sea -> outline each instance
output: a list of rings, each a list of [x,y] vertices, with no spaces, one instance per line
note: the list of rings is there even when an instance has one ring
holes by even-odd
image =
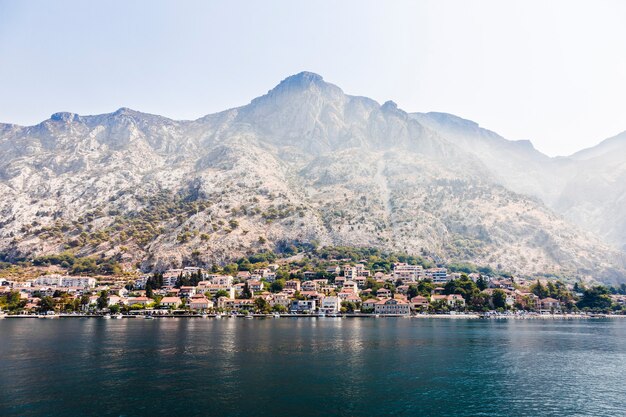
[[[422,318],[280,318],[184,318],[104,320],[100,318],[0,319],[0,416],[425,416],[626,416],[626,319],[569,319],[501,320]]]

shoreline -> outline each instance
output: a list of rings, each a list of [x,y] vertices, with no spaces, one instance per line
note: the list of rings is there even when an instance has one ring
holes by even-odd
[[[232,318],[241,319],[265,319],[292,318],[341,319],[345,318],[362,319],[396,318],[419,319],[449,319],[456,320],[460,319],[483,320],[540,320],[587,319],[626,318],[626,315],[596,314],[587,315],[583,314],[540,314],[518,315],[485,315],[472,313],[468,314],[417,314],[413,315],[381,314],[369,314],[344,314],[330,315],[308,314],[281,314],[277,316],[272,314],[252,314],[248,315],[214,314],[143,314],[123,315],[116,317],[104,315],[70,314],[40,315],[29,314],[5,315],[1,319],[63,319],[70,318],[82,319],[86,318],[95,319],[160,319],[173,318],[196,319],[228,319]]]

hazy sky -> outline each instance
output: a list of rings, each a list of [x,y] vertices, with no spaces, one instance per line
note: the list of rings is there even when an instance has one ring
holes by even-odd
[[[406,111],[444,111],[468,118],[511,139],[531,139],[537,148],[551,155],[572,153],[626,129],[626,0],[454,1],[178,1],[0,1],[0,121],[33,125],[60,110],[92,115],[126,107],[175,118],[190,119],[245,103],[267,91],[285,77],[303,70],[315,71],[350,94],[369,96],[381,102],[391,99]]]

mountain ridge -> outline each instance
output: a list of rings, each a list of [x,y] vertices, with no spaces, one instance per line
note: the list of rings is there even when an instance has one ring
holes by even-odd
[[[551,208],[564,197],[553,189],[564,189],[563,162],[546,157],[526,142],[511,142],[471,121],[440,113],[406,113],[390,100],[382,104],[365,97],[348,95],[316,74],[304,72],[285,79],[267,93],[246,105],[182,122],[125,108],[104,115],[81,116],[64,111],[35,126],[0,130],[0,189],[7,198],[0,205],[0,250],[7,256],[42,254],[69,249],[83,255],[98,254],[141,265],[145,269],[179,265],[186,262],[221,263],[247,252],[270,249],[284,241],[315,241],[322,245],[368,245],[418,254],[425,253],[450,261],[472,261],[522,274],[545,273],[588,277],[597,274],[606,280],[623,280],[624,254],[556,214]],[[448,126],[451,119],[460,126]]]

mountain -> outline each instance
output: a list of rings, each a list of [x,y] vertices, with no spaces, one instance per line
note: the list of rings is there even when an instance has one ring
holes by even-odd
[[[79,255],[100,255],[138,264],[145,270],[194,263],[222,263],[247,253],[304,242],[326,245],[375,246],[391,250],[426,255],[443,262],[471,262],[523,275],[552,274],[618,281],[624,277],[624,255],[599,237],[572,224],[553,208],[562,203],[569,179],[559,175],[577,160],[557,161],[540,154],[529,142],[512,142],[455,116],[435,113],[407,114],[390,101],[382,104],[368,98],[346,95],[340,88],[311,73],[305,72],[290,77],[247,105],[189,121],[176,121],[123,108],[111,114],[93,116],[59,113],[35,126],[0,125],[0,189],[5,197],[0,203],[0,250],[8,260],[70,250]]]
[[[583,150],[571,156],[570,159],[574,160],[576,169],[570,175],[554,208],[573,222],[597,233],[611,243],[626,251],[626,131],[618,135],[604,141],[595,147]]]

